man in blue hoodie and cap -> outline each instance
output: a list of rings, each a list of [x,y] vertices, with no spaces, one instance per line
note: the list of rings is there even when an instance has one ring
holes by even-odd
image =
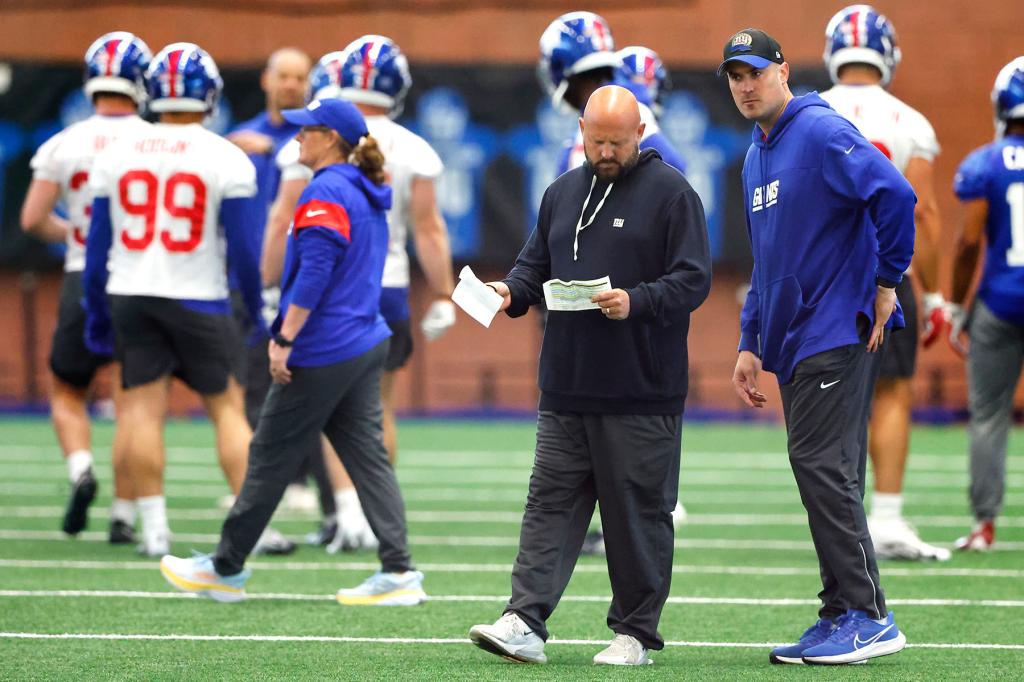
[[[789,454],[819,560],[823,586],[818,620],[792,645],[778,647],[769,654],[772,663],[850,664],[901,651],[906,641],[886,607],[863,506],[869,408],[887,329],[905,326],[895,291],[913,255],[915,195],[910,185],[877,149],[815,93],[795,98],[788,88],[789,67],[777,42],[763,31],[745,28],[728,38],[718,72],[726,75],[739,113],[756,123],[742,173],[747,221],[754,261],[750,290],[741,314],[741,342],[732,384],[749,407],[763,407],[767,399],[756,387],[760,369],[777,374],[787,429]]]

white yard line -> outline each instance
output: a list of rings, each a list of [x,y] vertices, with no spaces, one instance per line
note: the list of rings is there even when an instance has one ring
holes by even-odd
[[[674,545],[676,549],[710,549],[728,551],[741,551],[754,550],[758,551],[809,552],[814,551],[811,541],[787,540],[701,539],[676,539]],[[519,536],[454,536],[410,535],[409,542],[417,546],[478,547],[518,547]],[[107,542],[107,533],[102,531],[85,531],[72,539],[60,531],[0,529],[0,539],[32,541],[65,541]],[[214,534],[174,532],[173,541],[191,543],[214,544],[219,541],[219,535]],[[994,551],[1016,551],[1024,549],[1024,541],[1000,541],[996,543]]]
[[[157,570],[156,561],[50,560],[18,559],[0,559],[0,568],[135,570]],[[819,570],[813,567],[771,566],[739,566],[675,564],[672,569],[675,574],[696,574],[758,576],[819,576]],[[929,568],[882,568],[883,577],[911,577],[999,578],[1018,579],[1024,578],[1024,570],[1007,569]],[[379,569],[379,563],[338,561],[306,562],[289,560],[267,561],[255,560],[246,564],[254,570],[271,571],[309,570],[324,571],[374,571]],[[427,572],[450,573],[510,573],[512,565],[504,563],[417,563],[417,568]],[[607,574],[607,567],[602,563],[577,564],[575,571],[581,573]]]
[[[460,469],[470,467],[474,469],[499,470],[514,468],[518,470],[529,469],[533,461],[533,453],[525,450],[440,450],[402,449],[399,470]],[[683,449],[681,464],[683,471],[711,471],[764,470],[790,471],[787,452],[689,451]],[[14,446],[0,446],[0,463],[19,463],[53,467],[63,466],[55,446],[18,445]],[[926,453],[911,453],[910,461],[911,476],[921,472],[944,472],[967,473],[967,457]],[[202,465],[212,471],[218,471],[215,450],[211,447],[172,447],[167,450],[169,467],[191,464]],[[1024,469],[1013,458],[1007,462],[1009,473],[1023,473]],[[109,457],[97,452],[96,461],[99,467],[109,466]]]
[[[198,595],[173,591],[159,592],[102,590],[0,590],[0,598],[110,598],[133,599],[197,599]],[[669,596],[667,603],[677,605],[738,605],[761,606],[820,606],[820,600],[793,598],[695,597]],[[1016,600],[917,599],[888,599],[887,603],[898,606],[1024,608],[1024,601]],[[334,601],[336,596],[329,594],[295,593],[248,593],[245,597],[249,600],[287,601]],[[509,595],[430,595],[427,600],[437,602],[467,603],[486,602],[507,602]],[[584,603],[610,603],[611,595],[567,595],[562,597],[561,602]]]
[[[808,524],[804,513],[786,514],[709,514],[691,513],[688,517],[688,522],[696,526],[793,526],[804,527]],[[422,523],[489,523],[521,525],[522,512],[441,510],[422,511],[410,509],[407,513],[407,520]],[[61,507],[46,505],[35,506],[23,505],[19,506],[0,506],[0,518],[62,518],[65,510]],[[967,529],[973,524],[970,516],[935,515],[931,516],[911,516],[907,519],[919,527],[934,527]],[[170,508],[168,512],[169,519],[194,520],[223,520],[227,511],[213,508],[199,509]],[[1024,517],[1000,516],[999,523],[1000,528],[1024,528]],[[279,518],[299,520],[317,518],[318,513],[302,512],[292,512],[284,510],[279,513]],[[102,516],[109,516],[109,509],[104,507],[93,507],[90,512]]]
[[[400,644],[446,644],[469,645],[470,640],[462,638],[393,638],[302,635],[220,635],[109,633],[60,633],[0,632],[1,639],[59,640],[106,640],[139,641],[284,642]],[[1024,650],[1024,644],[956,643],[909,643],[906,648],[1005,650]],[[667,641],[665,646],[695,648],[750,648],[757,649],[770,648],[784,644],[772,642],[725,642]],[[602,647],[607,645],[607,640],[580,640],[551,638],[547,644]]]

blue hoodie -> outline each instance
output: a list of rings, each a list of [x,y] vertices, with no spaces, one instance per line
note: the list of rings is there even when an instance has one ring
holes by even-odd
[[[781,385],[790,382],[795,366],[805,358],[838,347],[860,342],[856,320],[861,313],[873,322],[877,278],[898,284],[913,255],[915,193],[889,160],[815,93],[792,99],[766,138],[757,124],[744,164],[743,179],[747,223],[754,259],[751,287],[741,314],[741,338],[739,348],[759,355],[764,369],[775,373]],[[886,327],[902,328],[905,322],[898,304]]]
[[[279,331],[289,305],[293,304],[311,310],[309,318],[296,337],[288,366],[315,367],[338,363],[359,356],[390,336],[390,331],[379,311],[382,273],[389,239],[385,212],[391,205],[391,187],[374,185],[358,168],[348,164],[335,164],[319,170],[300,198],[287,246],[282,281],[280,312],[270,330],[275,334]]]

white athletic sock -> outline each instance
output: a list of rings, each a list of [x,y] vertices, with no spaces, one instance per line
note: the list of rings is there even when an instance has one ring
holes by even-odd
[[[85,472],[92,468],[93,461],[93,457],[91,452],[87,450],[78,450],[69,454],[66,459],[68,468],[69,477],[72,484],[76,483]]]
[[[130,500],[118,498],[114,498],[111,505],[111,521],[120,521],[130,526],[134,526],[136,514],[136,505],[134,500]]]
[[[164,496],[159,495],[137,498],[137,506],[142,522],[142,529],[144,537],[148,539],[162,534],[169,533],[166,511],[166,501]]]
[[[903,497],[901,493],[886,493],[874,492],[871,503],[872,510],[871,515],[877,519],[897,519],[902,517]]]
[[[340,490],[335,493],[335,500],[339,513],[356,507],[361,508],[357,493],[354,487]]]

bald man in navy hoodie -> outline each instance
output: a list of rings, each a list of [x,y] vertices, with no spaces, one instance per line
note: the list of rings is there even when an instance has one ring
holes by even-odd
[[[540,398],[536,455],[521,531],[520,550],[512,573],[512,596],[498,623],[474,626],[469,635],[475,644],[490,652],[524,662],[544,663],[545,622],[554,610],[573,571],[597,501],[600,505],[613,598],[606,622],[616,635],[610,646],[593,658],[598,664],[643,665],[650,662],[647,651],[665,646],[657,628],[671,581],[673,546],[672,511],[677,501],[682,417],[688,382],[687,337],[691,312],[705,300],[710,288],[711,266],[703,205],[689,183],[653,149],[638,149],[644,129],[635,97],[625,88],[605,85],[590,96],[581,124],[587,163],[560,176],[545,192],[535,229],[505,281],[489,283],[504,299],[505,312],[516,318],[543,300],[542,284],[549,279],[586,280],[609,276],[613,289],[595,295],[596,310],[548,312],[539,368]]]

